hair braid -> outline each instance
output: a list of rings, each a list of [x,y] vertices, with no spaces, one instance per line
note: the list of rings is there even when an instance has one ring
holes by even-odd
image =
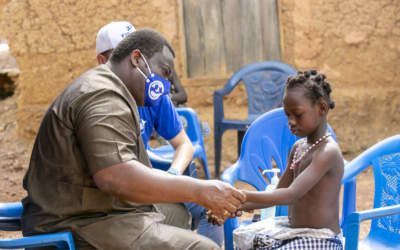
[[[330,93],[333,91],[329,82],[325,81],[326,77],[325,75],[317,72],[317,70],[309,70],[307,71],[298,71],[297,76],[290,76],[286,83],[286,89],[290,89],[300,87],[305,89],[305,95],[311,99],[315,103],[322,98],[326,100],[330,109],[332,109],[336,106],[330,97]]]

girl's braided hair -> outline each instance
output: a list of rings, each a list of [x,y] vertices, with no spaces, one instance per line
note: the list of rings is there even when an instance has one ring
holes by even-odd
[[[298,71],[296,76],[289,76],[289,77],[286,83],[286,89],[291,89],[297,87],[305,89],[305,96],[311,99],[314,104],[322,98],[326,100],[329,108],[333,109],[335,106],[334,102],[330,100],[330,94],[332,90],[331,86],[329,82],[325,81],[326,77],[324,74],[320,74],[315,70],[310,70],[308,71]]]

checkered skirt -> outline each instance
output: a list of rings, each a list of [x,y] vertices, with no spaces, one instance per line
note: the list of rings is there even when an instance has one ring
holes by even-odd
[[[341,241],[338,236],[331,238],[325,238],[325,239],[309,237],[297,237],[293,239],[285,240],[281,241],[277,240],[271,241],[268,235],[262,234],[257,234],[253,241],[253,249],[262,250],[273,250],[277,249],[282,250],[326,250],[343,250],[343,246]]]
[[[242,226],[234,230],[233,233],[234,243],[235,249],[242,250],[254,249],[273,250],[277,249],[288,250],[295,250],[299,249],[306,250],[342,250],[343,248],[341,237],[337,235],[329,229],[325,228],[318,229],[308,228],[291,228],[287,215],[282,217],[275,217],[266,219],[246,226]]]

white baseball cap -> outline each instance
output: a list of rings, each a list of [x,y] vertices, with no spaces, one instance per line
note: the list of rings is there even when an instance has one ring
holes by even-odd
[[[128,35],[136,30],[133,25],[128,22],[124,21],[119,21],[117,22],[111,22],[108,24],[102,27],[98,32],[96,40],[96,55],[100,55],[99,54],[111,49],[114,49],[122,39]]]

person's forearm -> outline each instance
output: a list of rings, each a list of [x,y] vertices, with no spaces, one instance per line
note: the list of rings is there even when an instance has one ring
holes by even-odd
[[[176,169],[182,174],[190,163],[193,158],[194,150],[192,145],[189,140],[189,142],[178,146],[175,150],[174,157],[170,168],[174,168]]]
[[[241,205],[239,209],[239,210],[243,211],[247,211],[256,209],[260,209],[272,206],[273,205],[268,205],[261,203],[256,203],[247,201]]]
[[[248,206],[250,207],[253,206],[253,209],[265,208],[266,207],[277,205],[289,205],[293,203],[294,201],[294,196],[290,190],[291,189],[285,188],[281,188],[271,191],[268,192],[264,191],[243,191],[246,195],[247,199],[246,203],[249,202]],[[250,209],[252,208],[247,208]]]
[[[182,129],[173,139],[169,140],[175,151],[173,161],[170,168],[174,168],[176,169],[182,174],[193,158],[194,150],[193,146],[191,142],[184,129]]]
[[[241,203],[245,202],[245,195],[228,184],[215,180],[200,180],[189,177],[172,175],[162,171],[146,167],[141,163],[135,160],[118,164],[104,168],[94,174],[93,178],[98,188],[104,192],[111,194],[125,200],[141,203],[173,203],[190,202],[199,204],[205,208],[213,211],[221,217],[226,217],[237,210]]]
[[[181,176],[175,176],[162,171],[158,171],[147,167],[137,161],[132,160],[128,162],[112,166],[112,168],[118,168],[117,171],[113,171],[107,178],[107,181],[99,188],[128,201],[143,203],[185,202],[195,202],[196,193],[202,184],[197,180],[189,177]]]

